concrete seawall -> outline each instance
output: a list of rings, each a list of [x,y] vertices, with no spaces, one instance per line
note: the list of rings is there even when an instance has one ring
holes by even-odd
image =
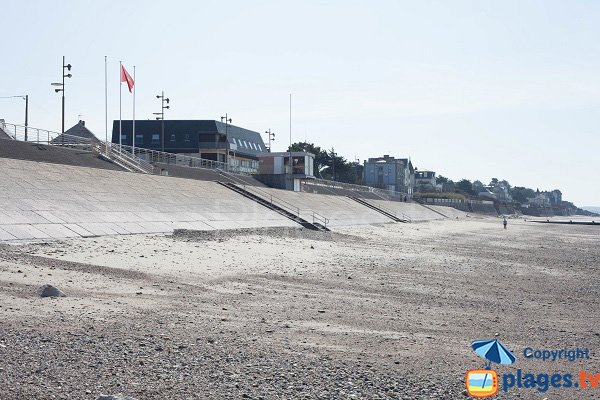
[[[297,227],[296,223],[213,182],[139,174],[101,169],[0,158],[0,241],[61,238],[83,236],[170,232],[177,228],[205,230],[231,228],[272,227],[276,226]]]
[[[176,229],[202,230],[269,227],[301,227],[298,223],[215,182],[135,173],[103,169],[6,158],[0,158],[0,241],[31,240],[146,233],[168,233]],[[300,216],[311,222],[313,211],[329,220],[329,227],[366,224],[393,223],[392,219],[383,214],[344,196],[318,194],[263,188],[259,188],[263,197],[271,195],[300,210]],[[404,214],[414,221],[421,221],[456,217],[460,212],[452,212],[441,206],[435,212],[418,204],[371,200],[376,205]]]

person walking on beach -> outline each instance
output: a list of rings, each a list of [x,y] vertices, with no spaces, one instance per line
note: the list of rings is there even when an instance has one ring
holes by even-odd
[[[505,215],[503,218],[503,223],[504,229],[507,229],[507,219]]]

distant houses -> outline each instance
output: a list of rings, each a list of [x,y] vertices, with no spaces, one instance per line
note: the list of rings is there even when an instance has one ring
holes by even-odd
[[[405,158],[399,159],[385,154],[383,157],[370,158],[364,162],[364,183],[368,186],[406,193],[408,196],[412,196],[414,188],[415,171],[410,160]]]
[[[436,184],[436,173],[433,171],[423,170],[419,170],[415,169],[414,176],[414,183],[415,191],[420,192],[430,192],[441,191],[442,187]]]

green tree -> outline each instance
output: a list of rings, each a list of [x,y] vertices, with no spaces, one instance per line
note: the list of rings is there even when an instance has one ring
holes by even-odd
[[[519,203],[523,203],[527,202],[527,198],[531,198],[535,197],[536,193],[533,189],[524,187],[514,187],[510,189],[510,193],[513,199]]]
[[[456,188],[461,191],[467,194],[471,194],[471,195],[475,194],[473,190],[473,186],[470,180],[466,179],[462,179],[456,184]]]
[[[503,179],[499,183],[499,185],[504,187],[510,190],[511,186],[509,182],[508,181]]]
[[[287,151],[300,152],[304,151],[315,155],[313,169],[315,177],[322,177],[328,180],[333,180],[335,170],[335,181],[357,184],[361,184],[362,180],[363,166],[356,162],[349,162],[343,157],[337,154],[334,149],[327,151],[312,143],[304,142],[297,142],[288,147]],[[324,170],[319,174],[320,168]]]
[[[441,175],[438,175],[436,178],[436,184],[441,184],[446,183],[450,180],[448,178]]]

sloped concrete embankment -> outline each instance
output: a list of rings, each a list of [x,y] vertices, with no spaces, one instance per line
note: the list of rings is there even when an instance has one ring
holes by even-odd
[[[4,158],[0,158],[0,241],[50,239],[84,236],[171,232],[175,229],[187,229],[206,230],[229,228],[284,227],[299,227],[296,223],[213,182],[139,174],[117,171]]]

